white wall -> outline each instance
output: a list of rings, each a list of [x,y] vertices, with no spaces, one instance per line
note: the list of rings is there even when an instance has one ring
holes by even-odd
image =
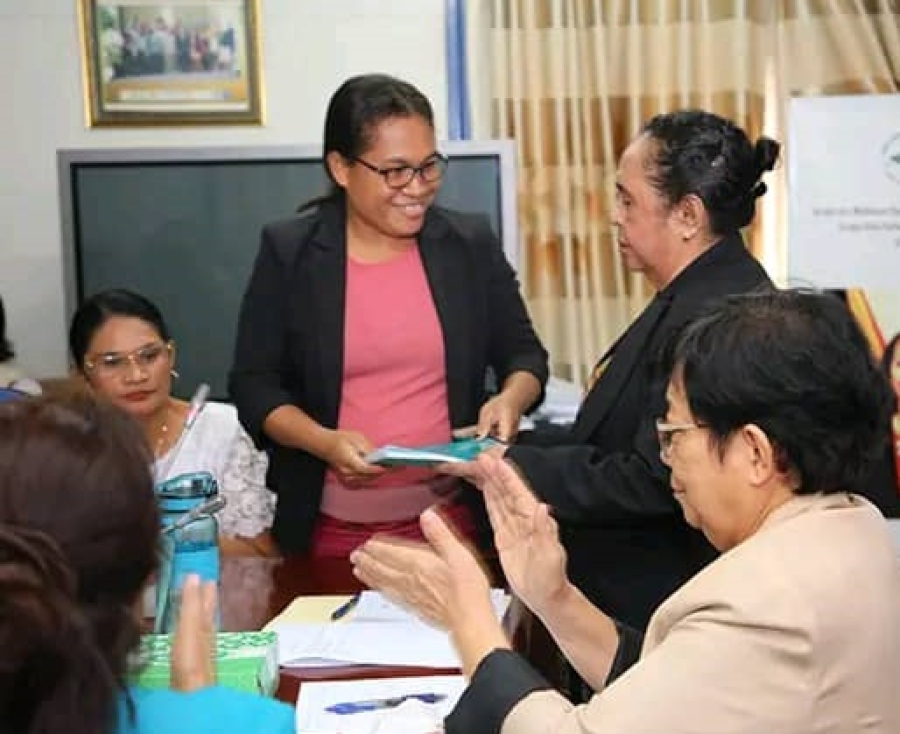
[[[325,106],[331,93],[344,78],[355,73],[380,71],[395,74],[414,83],[433,101],[440,139],[446,136],[446,91],[443,0],[262,0],[262,52],[268,121],[264,128],[86,129],[84,122],[76,0],[0,0],[0,48],[5,49],[0,91],[4,111],[0,118],[0,288],[6,307],[10,335],[23,366],[34,376],[60,375],[67,369],[61,245],[55,155],[58,148],[320,143]]]

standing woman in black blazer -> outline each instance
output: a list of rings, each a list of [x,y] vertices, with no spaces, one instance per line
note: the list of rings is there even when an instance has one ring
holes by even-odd
[[[333,184],[332,193],[301,208],[301,216],[267,225],[241,308],[230,390],[243,424],[259,443],[272,447],[268,484],[279,494],[273,534],[282,552],[309,552],[318,556],[345,556],[376,530],[418,538],[418,513],[437,502],[465,533],[475,537],[482,504],[476,491],[451,478],[420,469],[383,470],[362,458],[379,444],[433,444],[450,440],[453,430],[475,425],[504,439],[514,436],[520,416],[539,402],[548,373],[546,352],[533,329],[514,274],[485,218],[432,205],[448,161],[437,150],[430,102],[412,85],[385,75],[363,75],[346,80],[329,101],[324,134],[324,165]],[[488,366],[495,371],[499,392],[489,399],[484,385]]]

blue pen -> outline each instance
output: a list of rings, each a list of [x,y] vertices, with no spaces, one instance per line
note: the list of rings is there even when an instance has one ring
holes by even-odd
[[[361,592],[357,592],[347,601],[343,603],[331,613],[330,618],[333,621],[338,621],[344,617],[357,606],[356,605],[360,602]]]
[[[414,693],[393,697],[336,703],[325,708],[327,712],[341,715],[361,713],[383,709],[395,708],[408,700],[418,700],[427,704],[435,704],[447,698],[446,694],[434,693]]]

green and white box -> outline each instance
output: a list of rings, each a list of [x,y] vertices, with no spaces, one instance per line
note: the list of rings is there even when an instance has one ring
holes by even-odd
[[[277,658],[277,637],[275,632],[267,631],[223,632],[216,635],[216,652],[217,684],[235,689],[272,696],[278,687],[279,669]],[[171,634],[148,634],[143,636],[137,656],[134,684],[144,689],[165,689],[170,687]]]

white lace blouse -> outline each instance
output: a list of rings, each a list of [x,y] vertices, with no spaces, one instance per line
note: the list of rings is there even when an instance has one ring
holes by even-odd
[[[240,424],[234,407],[225,403],[208,402],[184,442],[167,474],[168,478],[195,471],[208,471],[217,479],[220,493],[226,500],[226,507],[217,515],[222,535],[252,537],[270,528],[274,517],[276,497],[264,484],[269,457],[256,449],[251,439]],[[170,452],[155,461],[155,470],[168,463]]]

